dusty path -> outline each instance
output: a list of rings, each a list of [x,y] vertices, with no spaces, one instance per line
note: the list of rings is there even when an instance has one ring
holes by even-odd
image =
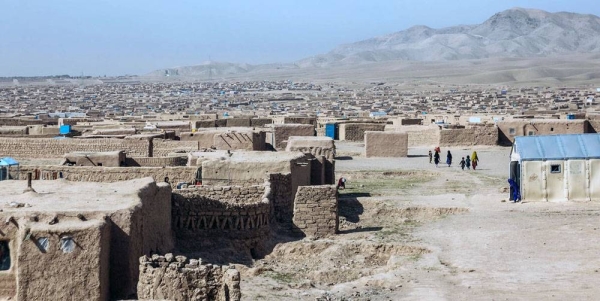
[[[586,203],[537,203],[515,204],[505,201],[508,195],[504,192],[509,148],[477,148],[478,153],[482,158],[481,171],[462,171],[457,166],[435,168],[424,156],[428,149],[410,149],[408,159],[368,159],[352,153],[361,149],[360,144],[348,144],[341,147],[342,156],[349,153],[348,158],[336,162],[337,174],[348,177],[348,189],[340,194],[341,233],[325,240],[303,240],[279,244],[269,256],[254,263],[251,268],[243,268],[242,290],[245,300],[548,300],[596,300],[600,294],[600,259],[598,253],[600,242],[596,237],[600,232],[600,204]],[[471,149],[451,149],[455,159],[470,153]]]

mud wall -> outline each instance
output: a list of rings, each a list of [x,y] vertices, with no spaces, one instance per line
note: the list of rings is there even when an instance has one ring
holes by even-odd
[[[272,124],[273,130],[273,147],[278,150],[284,150],[287,145],[287,140],[292,136],[315,136],[315,129],[313,125],[297,124]]]
[[[398,127],[398,131],[408,134],[408,147],[427,147],[438,146],[439,141],[440,137],[440,130],[438,126],[412,126],[404,126]]]
[[[497,123],[499,131],[499,143],[502,145],[511,145],[514,141],[514,136],[540,135],[563,134],[580,134],[588,132],[588,124],[587,120],[539,120],[532,120],[502,121]]]
[[[94,167],[62,166],[21,166],[20,169],[10,169],[10,177],[13,179],[26,180],[28,171],[32,173],[34,180],[51,180],[60,178],[61,174],[64,179],[71,181],[96,182],[115,182],[140,178],[151,177],[157,182],[163,182],[165,177],[168,177],[172,188],[175,188],[178,182],[193,182],[197,168],[195,167],[167,167],[163,168],[143,167]]]
[[[299,187],[294,200],[294,214],[293,221],[294,227],[293,231],[298,234],[310,237],[322,237],[338,233],[339,224],[337,190],[335,185],[323,185],[321,186],[303,186]]]
[[[125,158],[125,166],[146,167],[154,167],[177,166],[186,166],[187,162],[187,157],[135,157],[131,158]]]
[[[365,157],[408,157],[408,144],[409,136],[407,133],[391,132],[375,132],[369,131],[365,133]]]
[[[270,184],[247,186],[194,186],[190,188],[174,190],[172,194],[172,217],[173,227],[179,247],[186,250],[193,250],[201,246],[203,240],[207,238],[229,239],[241,247],[250,248],[254,247],[267,237],[270,229],[270,200],[271,194]]]
[[[492,126],[474,126],[470,128],[458,129],[445,129],[440,131],[440,140],[438,145],[447,147],[450,146],[463,146],[484,145],[491,146],[498,145],[499,138],[497,126],[490,125]]]
[[[137,295],[138,299],[183,301],[192,300],[241,301],[240,278],[240,272],[233,267],[203,264],[200,259],[189,259],[184,256],[173,256],[173,254],[166,254],[165,256],[153,255],[152,257],[142,256],[139,260],[140,279],[138,284]]]
[[[290,137],[286,147],[286,151],[299,151],[305,154],[310,159],[317,159],[315,160],[311,160],[311,166],[310,185],[335,184],[335,161],[334,157],[335,153],[335,145],[332,139],[328,137]]]
[[[152,157],[164,157],[171,153],[183,151],[184,152],[196,151],[199,150],[199,143],[196,141],[181,141],[173,140],[157,139],[153,139],[153,153]],[[134,156],[128,155],[132,158]]]
[[[85,222],[79,221],[77,227],[65,227],[60,224],[49,226],[31,225],[30,239],[21,243],[17,258],[13,258],[18,269],[18,275],[17,300],[109,300],[109,275],[110,225],[103,221],[94,220]],[[62,238],[69,238],[74,242],[75,246],[71,252],[63,251],[60,247]],[[48,238],[48,247],[44,248],[37,244],[39,238]]]
[[[213,135],[213,141],[212,145],[219,150],[246,150],[253,151],[251,150],[259,151],[265,149],[265,132],[258,132],[258,133],[250,131],[244,132],[240,132],[230,131],[232,132],[221,133]]]
[[[358,142],[364,142],[364,135],[366,131],[385,131],[385,123],[343,123],[339,125],[339,140],[353,141]]]
[[[0,126],[15,126],[36,125],[52,124],[56,125],[57,124],[57,120],[51,120],[46,121],[39,119],[31,119],[11,118],[0,118]]]
[[[290,173],[285,174],[281,174],[270,174],[271,192],[271,203],[274,220],[283,225],[284,228],[291,229],[292,225],[294,198],[294,193],[292,187],[292,178]]]
[[[150,150],[150,144],[148,140],[118,139],[64,139],[42,138],[0,138],[0,157],[9,156],[17,159],[36,158],[62,158],[65,153],[76,152],[103,152],[124,150],[128,156],[148,157]]]

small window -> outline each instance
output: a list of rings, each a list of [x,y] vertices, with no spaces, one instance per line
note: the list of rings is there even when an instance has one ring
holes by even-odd
[[[75,247],[75,243],[72,238],[73,237],[65,236],[67,237],[62,237],[60,241],[60,248],[63,252],[64,253],[70,253],[74,251]]]
[[[102,163],[98,163],[97,166],[102,166]]]
[[[48,251],[49,245],[49,239],[46,237],[41,237],[37,239],[37,243],[36,243],[38,248],[42,253],[46,253]]]
[[[536,134],[532,131],[529,131],[528,134],[530,136],[532,136]]]
[[[550,169],[551,173],[561,173],[561,165],[559,164],[552,164]]]
[[[6,271],[10,269],[11,263],[10,252],[9,245],[9,241],[0,241],[0,271]]]
[[[554,129],[555,128],[551,127],[550,131],[554,131]]]
[[[509,128],[509,134],[514,135],[516,132],[515,128]]]

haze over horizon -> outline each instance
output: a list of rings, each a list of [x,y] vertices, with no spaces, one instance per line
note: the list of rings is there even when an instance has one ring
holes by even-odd
[[[107,75],[144,74],[160,68],[196,65],[208,60],[255,64],[292,62],[329,51],[339,45],[397,32],[416,25],[425,25],[436,29],[454,25],[481,23],[496,13],[514,7],[523,7],[555,12],[564,11],[600,15],[600,10],[591,0],[561,1],[507,1],[490,3],[470,0],[452,4],[439,0],[407,1],[371,1],[367,2],[334,0],[323,3],[316,1],[229,1],[198,3],[194,1],[182,1],[175,4],[158,1],[131,1],[123,2],[97,1],[81,3],[69,0],[65,1],[2,1],[3,18],[0,22],[0,29],[3,34],[0,40],[0,76],[27,76],[64,74]]]

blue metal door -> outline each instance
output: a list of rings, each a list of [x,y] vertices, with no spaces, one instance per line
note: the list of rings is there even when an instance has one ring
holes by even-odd
[[[325,133],[326,136],[331,138],[335,140],[337,139],[336,130],[337,125],[332,123],[330,124],[326,124]]]

